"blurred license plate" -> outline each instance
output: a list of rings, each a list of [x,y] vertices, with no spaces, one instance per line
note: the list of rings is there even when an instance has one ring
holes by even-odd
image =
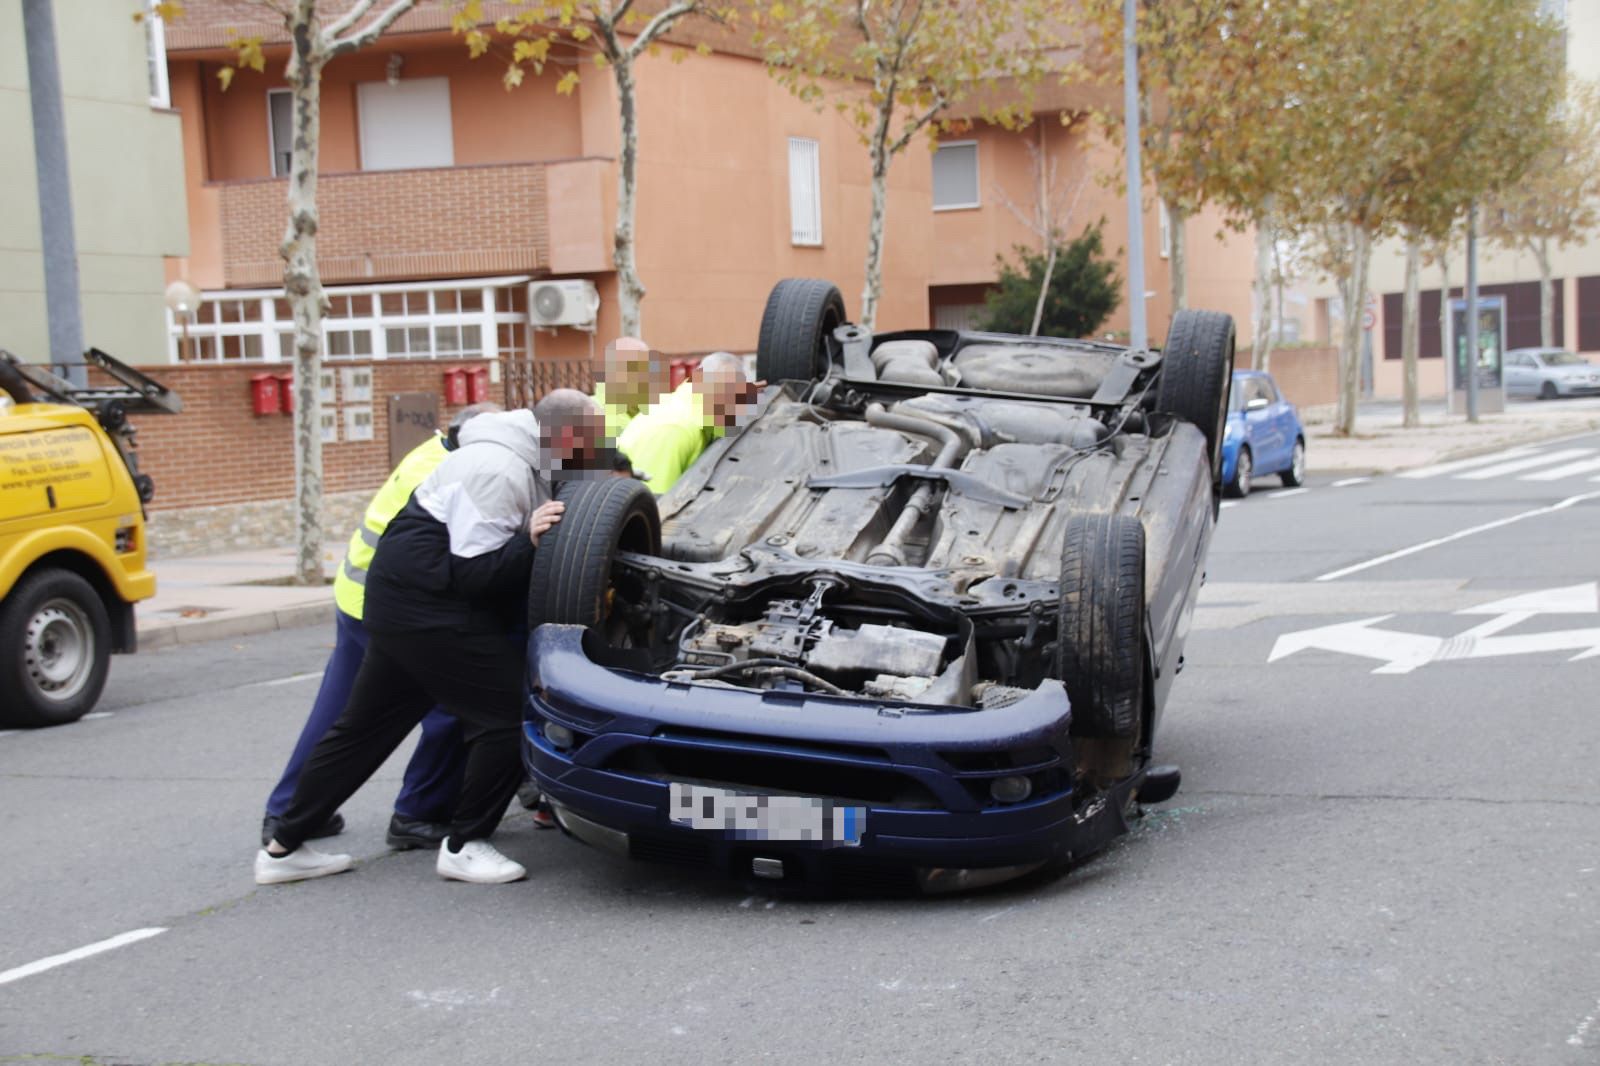
[[[669,816],[671,823],[696,829],[725,831],[736,839],[753,840],[828,843],[856,846],[861,843],[867,808],[836,803],[827,799],[790,795],[764,795],[742,794],[707,786],[669,783]]]

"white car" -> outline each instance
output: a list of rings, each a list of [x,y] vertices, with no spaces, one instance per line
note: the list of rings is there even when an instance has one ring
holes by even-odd
[[[1565,350],[1550,348],[1523,348],[1506,351],[1503,363],[1503,379],[1506,392],[1508,396],[1535,396],[1541,399],[1552,399],[1563,396],[1600,394],[1600,368],[1587,357]]]

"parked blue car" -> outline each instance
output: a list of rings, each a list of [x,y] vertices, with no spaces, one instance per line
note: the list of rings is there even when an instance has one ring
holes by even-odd
[[[1305,477],[1305,434],[1294,405],[1285,399],[1270,374],[1258,371],[1240,370],[1234,372],[1223,446],[1222,469],[1225,494],[1234,498],[1248,495],[1256,479],[1262,476],[1277,474],[1285,487],[1299,486]]]

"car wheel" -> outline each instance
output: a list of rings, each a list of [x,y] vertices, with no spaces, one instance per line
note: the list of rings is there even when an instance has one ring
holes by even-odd
[[[1559,391],[1556,385],[1550,381],[1545,381],[1541,386],[1538,397],[1542,400],[1547,400],[1556,399],[1559,395]]]
[[[52,568],[37,571],[19,580],[0,607],[0,713],[0,726],[35,727],[65,724],[79,719],[94,706],[104,687],[109,668],[111,641],[109,617],[97,591],[82,577],[70,571]]]
[[[1294,445],[1290,466],[1280,474],[1282,484],[1286,487],[1298,487],[1303,483],[1305,467],[1305,446],[1303,440],[1297,439]]]
[[[1091,513],[1071,516],[1066,526],[1063,548],[1054,675],[1064,683],[1071,703],[1071,733],[1079,737],[1128,738],[1138,733],[1144,702],[1144,531],[1139,519],[1124,515]]]
[[[1221,457],[1230,383],[1235,353],[1235,326],[1231,316],[1219,312],[1184,309],[1175,314],[1163,353],[1156,403],[1157,409],[1183,418],[1202,432],[1208,446],[1214,494],[1221,495]]]
[[[757,375],[760,380],[772,382],[788,380],[814,381],[826,376],[829,359],[826,341],[836,327],[846,322],[845,304],[838,288],[826,279],[792,278],[779,281],[769,295],[760,326],[757,354]]]
[[[1224,495],[1235,498],[1241,498],[1247,496],[1251,490],[1253,477],[1253,462],[1250,450],[1247,446],[1241,446],[1236,462],[1234,475],[1232,479],[1224,485]]]
[[[540,624],[551,623],[599,626],[611,618],[612,561],[618,549],[654,554],[660,551],[660,524],[655,498],[645,484],[632,478],[608,477],[597,480],[561,482],[556,497],[567,505],[559,523],[542,535],[534,556],[530,577],[528,622],[530,632]]]

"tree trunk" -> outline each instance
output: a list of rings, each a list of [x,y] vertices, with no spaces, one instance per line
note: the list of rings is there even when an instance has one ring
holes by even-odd
[[[1187,308],[1187,259],[1185,213],[1172,202],[1167,202],[1170,249],[1170,291],[1173,313]],[[1142,298],[1142,294],[1135,294],[1135,298]]]
[[[316,585],[323,583],[321,508],[323,490],[320,405],[321,335],[324,296],[316,256],[318,214],[316,201],[320,131],[320,80],[324,61],[315,23],[315,0],[298,0],[293,20],[292,51],[287,73],[293,92],[294,119],[291,170],[287,186],[288,222],[280,253],[285,262],[284,285],[294,324],[294,418],[297,527],[296,579],[299,584]]]
[[[1414,234],[1407,237],[1406,250],[1402,330],[1403,391],[1403,427],[1416,429],[1420,424],[1418,401],[1417,370],[1420,335],[1420,290],[1421,248],[1419,239]]]
[[[1541,238],[1535,243],[1533,249],[1540,268],[1540,316],[1541,346],[1547,348],[1555,347],[1554,332],[1554,306],[1552,272],[1549,250],[1549,238]]]
[[[1057,258],[1057,244],[1052,240],[1048,251],[1042,280],[1030,329],[1030,336],[1038,336],[1040,330],[1043,313]]]
[[[1365,229],[1347,224],[1346,273],[1341,285],[1344,305],[1344,317],[1340,355],[1341,380],[1336,417],[1336,432],[1343,436],[1353,435],[1355,429],[1360,386],[1361,320],[1367,286],[1367,277],[1370,259],[1370,236]]]
[[[617,211],[614,234],[614,264],[618,277],[618,298],[622,335],[641,337],[641,303],[646,291],[638,273],[635,255],[636,171],[637,153],[636,88],[630,59],[612,62],[618,92],[621,138]]]
[[[872,213],[867,220],[867,280],[861,288],[861,326],[871,331],[878,318],[878,293],[883,287],[883,215],[888,204],[888,185],[890,181],[890,162],[887,145],[875,138],[872,147]],[[885,139],[888,132],[888,116],[883,121]]]
[[[1271,280],[1274,231],[1269,218],[1264,215],[1257,220],[1256,237],[1255,271],[1253,283],[1252,368],[1261,372],[1268,369],[1272,344],[1272,303]]]

